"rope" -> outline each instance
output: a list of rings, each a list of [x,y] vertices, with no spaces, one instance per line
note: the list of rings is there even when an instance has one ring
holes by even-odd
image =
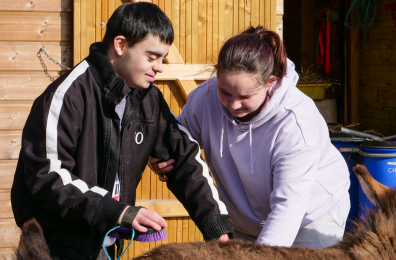
[[[361,0],[355,0],[348,11],[345,20],[345,27],[352,29],[361,28],[359,27],[364,27],[364,33],[363,42],[367,42],[367,38],[366,29],[369,28],[373,23],[375,15],[376,17],[377,8],[377,4],[378,4],[377,0],[367,0],[369,1]],[[355,23],[357,19],[359,23],[359,24],[355,26],[352,26],[348,24],[348,19],[351,12],[355,5],[356,7],[356,11],[352,19],[352,23]],[[373,6],[374,4],[374,12],[372,16],[369,15],[369,10],[371,6]],[[360,17],[362,16],[360,15],[364,15],[364,21],[363,23]]]
[[[105,253],[109,260],[113,259],[108,255],[105,245],[105,240],[106,238],[109,234],[110,233],[115,230],[119,228],[120,228],[120,226],[116,226],[118,227],[115,227],[108,231],[105,236],[102,244],[102,247]],[[121,259],[121,258],[127,251],[132,242],[135,235],[135,231],[132,227],[131,229],[132,231],[132,235],[129,243],[127,247],[120,256],[117,260]]]

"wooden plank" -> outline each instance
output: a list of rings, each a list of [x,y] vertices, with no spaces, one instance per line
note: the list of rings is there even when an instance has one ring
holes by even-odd
[[[225,10],[224,8],[223,11],[219,5],[220,12],[224,12],[224,16],[220,15],[219,16],[219,33],[220,49],[224,42],[234,35],[233,34],[233,25],[234,27],[233,21],[234,9],[237,7],[234,7],[234,0],[224,0],[225,2]],[[223,24],[222,22],[223,19]]]
[[[168,17],[172,17],[172,2],[174,1],[170,0],[165,0],[165,7],[164,11],[165,13]]]
[[[104,23],[100,25],[102,29],[101,31],[101,35],[102,41],[106,31],[106,26],[109,19],[108,14],[108,1],[104,0],[101,5],[101,23]]]
[[[238,33],[242,32],[245,28],[245,0],[239,0],[238,3]]]
[[[189,219],[188,217],[184,217],[183,219],[182,217],[182,241],[183,243],[190,242],[189,239]]]
[[[259,19],[260,25],[265,27],[265,0],[259,0],[260,6],[260,17]]]
[[[74,37],[73,38],[73,63],[71,64],[75,65],[79,63],[82,59],[81,54],[81,1],[83,0],[74,0],[73,25],[73,33]]]
[[[181,217],[178,217],[177,220],[177,225],[176,242],[178,243],[182,243],[183,241],[183,222]]]
[[[277,4],[277,0],[271,0],[271,10],[270,15],[271,13],[270,24],[270,29],[274,31],[276,31],[276,20]],[[312,13],[311,16],[313,16]]]
[[[101,26],[102,18],[102,0],[96,0],[95,3],[95,25],[94,23],[95,31],[95,42],[97,42],[102,41],[102,30],[103,26]]]
[[[10,195],[10,191],[6,191],[8,192],[0,192],[0,204],[1,208],[0,213],[0,218],[13,218],[13,214],[11,206]],[[1,237],[0,239],[0,246],[1,248],[2,242]],[[3,247],[6,247],[4,244]],[[0,231],[1,233],[1,228]],[[1,221],[0,223],[1,225]]]
[[[19,155],[19,152],[21,148],[21,139],[22,131],[0,131],[0,160],[8,160],[17,159]]]
[[[199,54],[202,53],[199,49],[200,46],[199,43],[200,42],[199,37],[200,30],[199,29],[199,1],[203,1],[201,0],[192,0],[192,30],[192,34],[191,59],[191,63],[199,63]]]
[[[209,65],[201,64],[163,64],[164,72],[156,74],[156,80],[177,80],[175,79],[184,80],[204,80],[208,79],[211,75],[213,70],[213,66]]]
[[[179,48],[178,46],[179,53],[183,60],[185,60],[186,36],[186,20],[185,22],[186,16],[186,0],[180,0],[180,9],[179,28],[180,33],[179,38]]]
[[[43,12],[73,12],[73,0],[45,0],[23,1],[20,0],[18,1],[0,0],[0,11],[20,11]]]
[[[255,27],[257,27],[260,23],[260,1],[258,0],[252,0],[251,3],[251,25]]]
[[[71,13],[56,13],[32,12],[28,13],[24,12],[0,12],[0,39],[3,41],[52,41],[56,42],[63,41],[73,41],[73,19]]]
[[[189,218],[188,221],[189,222],[188,225],[188,241],[195,241],[195,226],[196,228],[195,224],[191,218]]]
[[[149,200],[150,198],[150,171],[148,166],[147,166],[144,171],[142,177],[141,181],[140,181],[142,185],[141,195],[141,199],[144,200]]]
[[[264,0],[264,27],[268,29],[270,29],[271,23],[270,19],[271,17],[271,0]]]
[[[0,248],[0,255],[2,260],[13,260],[17,259],[15,257],[15,247],[11,247],[13,248]]]
[[[245,0],[244,13],[244,20],[243,31],[247,29],[251,24],[251,1],[253,0]],[[256,1],[258,0],[254,0],[252,1]]]
[[[10,101],[2,101],[0,104],[0,122],[3,122],[0,126],[0,130],[20,130],[23,128],[32,105],[32,101],[20,101],[17,103]]]
[[[81,46],[80,44],[81,59],[83,59],[87,56],[88,56],[89,51],[88,50],[88,41],[87,36],[88,38],[87,31],[87,16],[86,18],[87,10],[89,8],[87,5],[88,0],[80,0],[80,32]]]
[[[197,85],[195,81],[191,80],[181,80],[177,79],[176,82],[177,85],[184,99],[187,100],[187,97],[189,93],[197,87]]]
[[[220,46],[220,29],[219,31],[220,23],[220,19],[224,24],[224,14],[225,4],[224,0],[214,0],[213,3],[213,42],[212,59],[208,61],[216,65]],[[224,28],[223,31],[221,32],[224,32]]]
[[[192,0],[186,0],[186,16],[185,21],[186,25],[185,29],[186,31],[185,42],[185,54],[184,59],[186,63],[191,64],[192,62]]]
[[[37,53],[42,46],[45,46],[45,50],[53,59],[66,66],[70,67],[72,66],[73,52],[71,43],[67,42],[66,43],[52,42],[0,42],[0,70],[6,71],[15,70],[22,71],[26,70],[33,71],[43,71],[38,58],[37,57]],[[62,70],[59,66],[55,64],[42,55],[43,60],[48,70],[57,71]]]
[[[207,16],[206,35],[207,38],[206,43],[206,56],[205,63],[214,63],[213,54],[213,43],[215,39],[214,40],[213,31],[213,25],[214,21],[213,12],[213,0],[207,0],[207,13],[206,18]]]
[[[37,98],[45,89],[51,82],[49,78],[42,72],[37,71],[15,72],[16,71],[8,72],[0,72],[0,100],[33,100]],[[53,78],[57,78],[59,76],[59,72],[53,71],[49,71],[49,73]]]
[[[233,21],[233,29],[231,37],[232,36],[238,34],[239,30],[239,0],[233,0],[233,16],[231,21]]]
[[[95,35],[96,29],[95,22],[96,20],[95,15],[95,11],[96,9],[95,4],[96,0],[86,0],[87,2],[87,8],[85,16],[86,22],[86,29],[87,37],[86,48],[87,53],[84,57],[88,56],[89,52],[89,48],[91,44],[95,42],[96,37]]]
[[[180,3],[179,1],[181,0],[175,0],[171,1],[168,2],[171,2],[171,7],[172,9],[170,18],[173,26],[174,32],[174,43],[173,43],[177,49],[179,49],[180,35]]]
[[[12,185],[15,171],[17,162],[17,160],[0,160],[0,189],[5,190],[10,190]],[[0,144],[1,146],[1,142]]]
[[[19,227],[16,225],[14,220],[12,219],[8,219],[7,222],[0,222],[0,247],[3,248],[10,248],[17,247],[19,243],[20,235],[21,232]]]

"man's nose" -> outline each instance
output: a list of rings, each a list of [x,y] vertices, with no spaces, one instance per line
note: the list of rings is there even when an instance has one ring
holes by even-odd
[[[163,63],[162,59],[160,60],[154,65],[153,70],[158,73],[162,73],[163,71]]]

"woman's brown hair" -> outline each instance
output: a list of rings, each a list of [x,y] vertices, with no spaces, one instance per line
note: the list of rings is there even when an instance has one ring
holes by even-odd
[[[287,56],[282,41],[276,32],[268,30],[261,26],[255,28],[251,26],[243,32],[229,39],[222,47],[219,54],[218,62],[215,66],[217,73],[238,72],[244,72],[249,74],[260,75],[260,78],[257,79],[262,86],[267,83],[271,75],[273,75],[280,79],[286,75],[287,61]]]

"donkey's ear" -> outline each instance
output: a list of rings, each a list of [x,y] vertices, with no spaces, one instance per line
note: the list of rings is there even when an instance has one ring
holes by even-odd
[[[381,199],[385,194],[388,190],[392,189],[380,183],[373,178],[372,177],[365,166],[358,164],[353,168],[353,169],[357,177],[362,188],[362,189],[371,202],[380,207],[380,203]]]

